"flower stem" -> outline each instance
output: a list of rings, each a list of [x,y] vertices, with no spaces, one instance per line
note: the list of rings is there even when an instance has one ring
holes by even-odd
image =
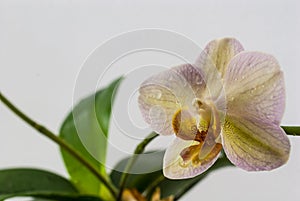
[[[287,135],[300,136],[300,126],[281,126],[284,131],[285,131]]]
[[[144,197],[148,197],[150,193],[152,193],[155,189],[156,188],[160,185],[160,183],[164,181],[166,179],[162,173],[161,175],[154,180],[144,191],[143,194],[146,196]]]
[[[139,143],[134,152],[134,154],[129,160],[126,165],[125,169],[121,177],[120,183],[119,192],[117,200],[121,200],[122,193],[126,184],[127,179],[129,175],[129,173],[132,167],[137,159],[139,155],[140,154],[144,151],[146,146],[154,139],[158,136],[158,134],[154,132],[152,132],[140,143]]]
[[[26,115],[16,107],[0,92],[0,100],[13,112],[19,117],[36,130],[56,143],[75,158],[83,165],[103,183],[114,197],[116,198],[117,194],[117,190],[104,176],[99,173],[97,169],[95,169],[93,165],[92,165],[82,156],[80,152],[79,152],[62,139],[60,138],[51,131],[45,127],[37,123],[29,117]]]

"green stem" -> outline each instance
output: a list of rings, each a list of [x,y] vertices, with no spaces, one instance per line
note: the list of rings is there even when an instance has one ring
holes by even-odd
[[[162,173],[159,177],[158,177],[148,186],[147,187],[144,191],[143,194],[146,196],[144,197],[148,197],[150,193],[152,193],[155,189],[156,188],[160,185],[160,183],[164,181],[166,179]]]
[[[137,159],[139,155],[140,154],[144,152],[146,146],[154,139],[158,136],[158,134],[154,132],[152,132],[140,143],[139,143],[134,152],[134,154],[129,160],[126,165],[125,169],[121,177],[120,181],[120,185],[119,192],[117,200],[121,200],[122,193],[126,184],[127,179],[129,175],[129,173],[132,167]]]
[[[56,143],[75,158],[83,165],[103,183],[114,197],[116,198],[117,194],[117,189],[103,176],[99,173],[97,169],[95,169],[93,165],[92,165],[76,150],[62,139],[60,138],[48,129],[45,127],[37,123],[30,118],[22,112],[16,107],[6,98],[2,94],[0,91],[0,100],[13,112],[19,117],[36,130]]]
[[[287,135],[300,136],[300,126],[281,126],[286,133]]]

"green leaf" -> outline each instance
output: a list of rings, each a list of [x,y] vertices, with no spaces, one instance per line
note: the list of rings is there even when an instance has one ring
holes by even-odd
[[[51,194],[68,193],[77,194],[78,192],[71,182],[62,177],[50,172],[45,171],[36,169],[8,169],[0,171],[0,201],[10,197],[19,196],[28,194],[32,194],[42,192],[46,194]]]
[[[66,141],[78,151],[103,175],[108,177],[105,170],[105,163],[107,143],[108,131],[109,123],[114,92],[117,88],[121,78],[111,83],[109,86],[84,99],[76,105],[64,121],[60,130],[60,137]],[[61,151],[65,165],[73,182],[80,191],[82,193],[93,195],[97,195],[108,196],[105,186],[101,184],[97,178],[85,167],[83,166],[68,153],[61,149]],[[90,154],[85,147],[85,146],[89,147]],[[83,146],[82,140],[84,144]]]
[[[189,190],[196,184],[205,178],[206,178],[209,173],[214,171],[222,167],[226,167],[232,165],[228,159],[224,156],[221,156],[213,166],[208,170],[202,174],[196,177],[191,179],[179,180],[171,180],[164,177],[162,171],[162,164],[164,153],[164,151],[154,152],[151,157],[147,157],[147,155],[142,155],[144,156],[138,158],[132,169],[132,172],[143,172],[142,168],[147,167],[147,171],[151,169],[154,171],[146,174],[129,174],[127,182],[125,187],[130,188],[136,188],[139,192],[143,192],[147,189],[151,195],[156,186],[157,185],[153,186],[153,184],[157,184],[161,189],[162,197],[166,197],[170,195],[174,195],[176,200]],[[124,170],[129,158],[126,158],[119,162],[111,173],[110,176],[113,183],[118,186],[121,178],[122,172],[121,172],[115,170]]]
[[[54,193],[36,192],[27,192],[29,193],[18,194],[10,197],[34,197],[32,201],[105,201],[97,197],[92,196],[88,196],[77,194],[59,193]]]
[[[164,154],[164,151],[157,151],[155,152],[147,152],[137,157],[136,161],[132,167],[130,172],[134,173],[138,173],[137,174],[133,174],[129,173],[125,187],[133,188],[133,187],[137,189],[139,192],[143,192],[146,188],[149,185],[155,180],[161,176],[161,172],[162,162]],[[124,171],[129,158],[124,158],[126,159],[121,160],[114,168],[110,175],[111,181],[117,186],[120,184],[121,176],[123,172],[121,171]],[[150,172],[146,174],[139,174],[143,172]]]

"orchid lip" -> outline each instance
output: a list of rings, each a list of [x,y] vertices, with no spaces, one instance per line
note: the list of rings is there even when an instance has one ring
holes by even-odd
[[[217,114],[213,112],[214,108],[210,102],[201,101],[199,98],[194,98],[192,102],[192,107],[190,111],[187,107],[179,110],[174,114],[172,122],[173,130],[177,137],[187,141],[194,141],[196,144],[191,145],[181,150],[180,154],[181,160],[179,161],[179,165],[184,168],[190,163],[194,165],[198,165],[205,162],[209,158],[216,155],[223,146],[216,142],[214,137],[219,135],[215,133],[216,125],[214,124],[219,124],[219,122],[215,122],[218,118],[212,116]],[[211,134],[211,130],[213,131]]]

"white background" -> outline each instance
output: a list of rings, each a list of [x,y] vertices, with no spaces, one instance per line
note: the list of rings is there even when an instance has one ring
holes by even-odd
[[[73,1],[69,0],[49,1],[0,1],[0,82],[1,92],[8,96],[16,104],[35,119],[57,132],[63,119],[71,107],[73,99],[73,90],[80,67],[90,52],[100,44],[117,34],[139,28],[161,28],[171,30],[183,34],[197,43],[202,47],[212,39],[227,36],[231,36],[239,39],[247,50],[257,50],[270,53],[276,57],[280,63],[285,75],[287,94],[287,100],[286,109],[282,124],[287,125],[300,125],[300,119],[299,105],[300,99],[299,93],[300,23],[300,4],[295,0],[277,1],[273,0],[249,1],[236,0],[222,1],[131,1],[111,0],[106,2],[102,1]],[[242,200],[246,201],[261,200],[278,200],[297,201],[299,197],[300,177],[300,138],[290,137],[292,144],[292,152],[288,164],[274,171],[259,173],[250,173],[234,168],[230,168],[211,174],[208,179],[199,184],[181,199],[183,200],[212,200],[221,201]],[[37,133],[22,122],[0,103],[0,169],[18,166],[43,168],[67,176],[57,146]],[[113,159],[117,161],[118,157]]]

